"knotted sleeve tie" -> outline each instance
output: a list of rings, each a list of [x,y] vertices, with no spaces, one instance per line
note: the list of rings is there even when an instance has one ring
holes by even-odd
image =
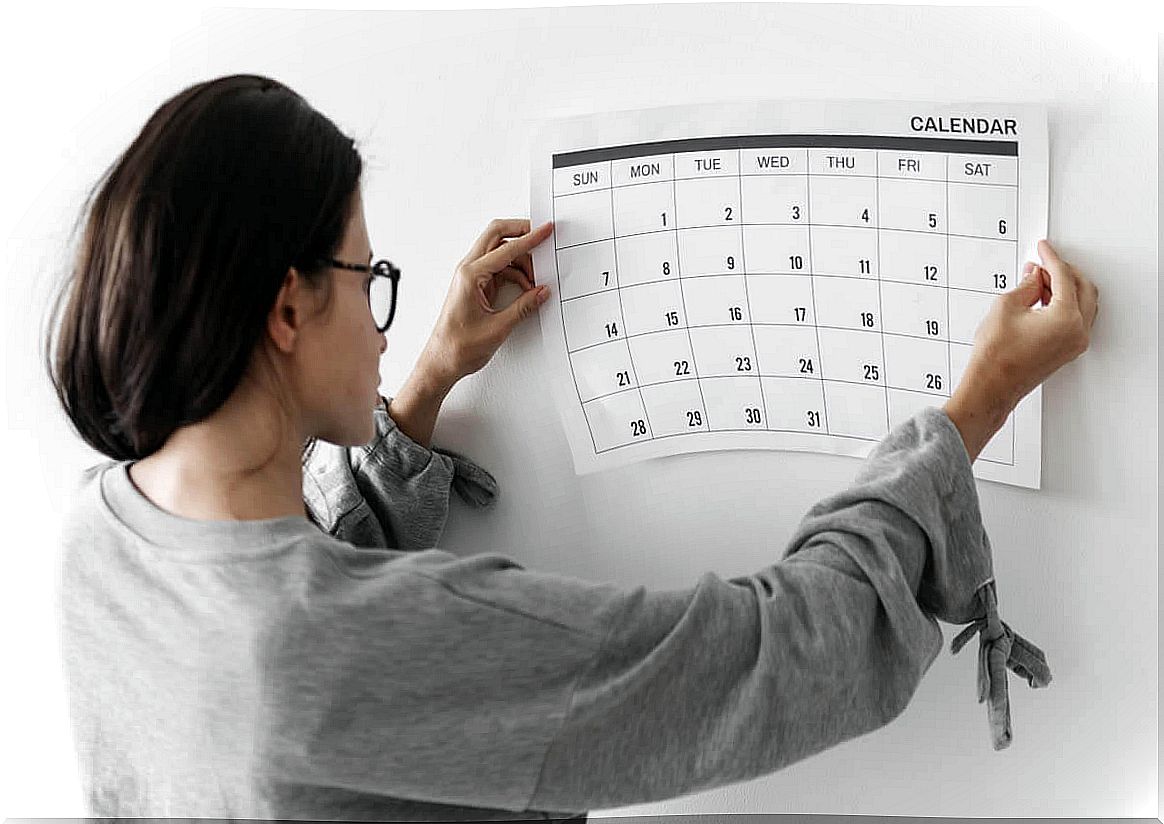
[[[977,630],[980,634],[977,687],[979,704],[987,700],[988,720],[991,728],[994,750],[1001,750],[1010,745],[1012,738],[1011,719],[1006,671],[1008,667],[1026,680],[1032,688],[1045,687],[1051,682],[1051,675],[1044,653],[1037,647],[1012,630],[998,615],[995,582],[992,577],[980,589],[986,608],[986,615],[966,626],[951,642],[951,652],[956,655]]]

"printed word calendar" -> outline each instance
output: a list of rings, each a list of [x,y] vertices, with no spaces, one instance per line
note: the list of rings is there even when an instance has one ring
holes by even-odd
[[[1046,234],[1048,165],[1045,109],[1028,105],[858,101],[752,101],[597,114],[544,122],[534,144],[531,177],[531,224],[555,221],[554,233],[533,252],[536,280],[551,287],[551,299],[538,311],[553,387],[579,474],[676,453],[758,448],[864,456],[895,426],[926,406],[943,406],[966,369],[978,325],[997,296],[1017,286],[1025,260],[1039,261],[1036,242]],[[1038,488],[1041,453],[1041,390],[1024,398],[972,466],[978,478]]]

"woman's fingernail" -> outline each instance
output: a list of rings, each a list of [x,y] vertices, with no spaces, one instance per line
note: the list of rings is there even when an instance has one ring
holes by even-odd
[[[549,296],[549,290],[545,286],[539,287],[537,298],[539,304],[544,303]]]

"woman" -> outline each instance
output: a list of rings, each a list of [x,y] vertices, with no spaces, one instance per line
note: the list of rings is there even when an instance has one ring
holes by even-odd
[[[377,363],[395,307],[396,268],[372,259],[359,187],[362,163],[352,141],[290,89],[268,78],[240,74],[192,86],[162,105],[104,178],[90,205],[50,371],[62,405],[84,440],[111,459],[87,470],[65,525],[61,608],[67,681],[82,779],[92,815],[428,820],[543,818],[660,799],[756,777],[883,726],[901,713],[942,645],[936,617],[982,631],[980,671],[996,748],[1010,743],[1005,666],[1041,687],[1051,678],[1041,654],[998,620],[989,541],[982,528],[971,463],[1021,398],[1087,347],[1097,301],[1095,287],[1041,242],[1046,269],[1029,264],[1021,286],[998,299],[980,327],[966,376],[943,408],[930,407],[894,429],[865,460],[852,486],[812,507],[776,562],[751,576],[725,580],[709,572],[688,589],[657,591],[536,573],[492,552],[461,558],[437,548],[451,489],[478,506],[497,494],[492,476],[463,456],[429,445],[440,404],[457,380],[482,368],[515,327],[545,299],[533,280],[530,251],[551,232],[522,220],[494,221],[460,263],[435,329],[408,381],[391,400],[377,394]],[[506,310],[491,305],[503,281],[519,283],[524,293]]]

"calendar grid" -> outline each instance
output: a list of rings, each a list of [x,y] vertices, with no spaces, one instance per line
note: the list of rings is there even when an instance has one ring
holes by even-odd
[[[884,431],[890,430],[893,420],[915,404],[896,392],[946,400],[953,390],[953,331],[959,328],[959,345],[980,300],[975,295],[996,295],[1006,279],[995,277],[996,289],[985,288],[989,278],[967,268],[968,255],[983,254],[997,262],[984,272],[1006,270],[1001,244],[993,250],[981,241],[1009,241],[1017,268],[1018,251],[1014,228],[1008,233],[1001,219],[996,236],[983,219],[993,212],[973,213],[978,195],[959,188],[957,228],[951,220],[952,183],[1018,192],[1016,167],[1008,167],[1014,183],[984,183],[967,179],[951,181],[950,143],[975,143],[971,147],[994,142],[994,150],[981,153],[1018,157],[1003,141],[956,141],[930,138],[927,148],[910,150],[943,152],[944,174],[934,173],[930,162],[909,161],[917,175],[911,176],[900,158],[893,159],[897,174],[882,166],[883,156],[893,153],[873,144],[882,138],[862,136],[864,154],[846,156],[787,144],[789,157],[796,161],[791,169],[768,170],[767,174],[745,174],[743,144],[734,146],[735,152],[719,151],[722,164],[700,166],[693,157],[683,157],[684,168],[701,174],[680,174],[681,151],[662,152],[638,157],[622,148],[599,166],[592,162],[588,167],[602,172],[585,175],[592,188],[583,191],[552,193],[554,221],[560,221],[559,200],[592,193],[584,202],[596,205],[602,199],[609,223],[605,232],[589,238],[582,232],[568,233],[554,249],[560,279],[563,271],[563,253],[572,261],[605,259],[616,283],[591,291],[583,287],[590,281],[574,280],[581,287],[559,291],[559,305],[576,394],[581,404],[596,454],[646,441],[699,432],[791,432],[878,441],[881,437],[871,437],[882,425],[870,419],[878,383],[884,400]],[[598,391],[593,374],[581,383],[578,370],[588,363],[591,370],[613,356],[601,354],[615,337],[622,338],[633,386],[615,391]],[[745,188],[745,179],[777,181],[781,197],[801,186],[802,195],[787,194],[797,204],[803,197],[803,222],[795,208],[791,220],[771,220],[779,214],[765,200],[768,183],[750,182]],[[620,323],[618,331],[608,322],[606,341],[568,321],[598,311],[598,305],[608,306]],[[814,331],[803,343],[798,371],[808,373],[815,358],[817,375],[796,374],[795,364],[772,371],[773,364],[798,350],[789,348],[801,329],[811,325]],[[610,428],[623,413],[642,418],[636,437],[610,445]],[[902,209],[926,204],[929,197],[930,211],[943,204],[945,225],[936,232],[932,213],[928,230],[915,228],[925,215],[909,218]],[[777,405],[801,398],[809,414],[798,423],[789,417],[798,406],[768,408],[767,397],[779,381],[790,381],[787,398],[782,387]],[[943,260],[923,250],[937,251],[937,237],[944,242],[945,282],[940,284],[945,294],[933,291],[931,262]],[[754,421],[754,396],[743,379],[752,376],[746,353],[750,344],[763,416]],[[659,164],[670,160],[670,203],[664,205],[662,190],[651,189],[659,174]],[[811,307],[812,318],[802,318],[804,310],[795,308],[796,323],[782,322],[774,307],[803,304],[806,297]],[[863,216],[837,208],[847,196],[851,203],[872,205],[877,212],[871,227],[867,207]],[[967,239],[959,247],[959,286],[951,286],[952,239]],[[793,384],[814,382],[819,390],[819,400],[792,391]],[[637,407],[629,407],[630,397],[613,407],[595,404],[633,391],[637,397]],[[874,380],[872,337],[875,330],[880,348],[880,375]],[[828,150],[845,142],[819,135],[813,146]],[[653,276],[648,264],[651,254],[665,255],[661,280],[656,266]],[[716,323],[719,305],[727,306],[733,323]],[[952,295],[957,292],[967,297],[959,299],[960,323],[954,323]],[[749,270],[750,248],[763,260],[757,273]],[[788,270],[780,268],[781,250],[795,252]],[[564,155],[554,155],[554,168],[572,172]],[[874,288],[879,319],[876,331],[870,321]],[[760,330],[788,329],[786,333],[764,333],[764,364],[761,360]],[[578,154],[578,164],[608,150],[588,150]],[[870,280],[870,256],[875,260],[877,285],[857,283]],[[700,419],[695,416],[696,393],[684,395],[693,379],[698,396]],[[937,326],[944,301],[946,331],[939,336]],[[1006,204],[1006,195],[990,195],[984,203]],[[737,302],[742,291],[748,316],[741,318]],[[814,192],[819,184],[825,191],[816,198],[823,214],[815,213]],[[655,202],[654,229],[643,221]],[[855,170],[849,174],[827,174],[820,168]],[[677,306],[683,314],[681,331],[671,308]],[[757,223],[747,221],[754,204],[759,214]],[[970,177],[971,161],[955,174]],[[807,273],[798,256],[802,248],[808,260]],[[1012,425],[1010,458],[1013,465],[1015,433]],[[928,341],[929,347],[906,344],[908,340]],[[682,361],[675,369],[669,372],[672,355]],[[1014,207],[999,213],[1012,222]],[[741,325],[745,319],[749,332],[728,330]],[[860,173],[872,160],[874,175]],[[766,234],[752,231],[753,227],[774,227]],[[615,157],[632,159],[616,169]],[[652,309],[667,316],[647,320]],[[917,190],[896,181],[918,181]],[[831,412],[835,410],[842,420],[835,427]],[[670,385],[675,391],[644,391]],[[681,208],[692,225],[680,223]],[[653,417],[668,409],[657,427]],[[692,141],[673,141],[659,145],[685,145]],[[946,373],[940,376],[939,358],[945,361]],[[715,327],[725,330],[722,336],[709,334]],[[729,194],[730,178],[735,176],[734,194]],[[897,380],[890,385],[890,361]],[[574,356],[587,357],[575,367]],[[667,332],[685,333],[672,340]],[[677,347],[685,336],[686,352]],[[667,269],[673,255],[674,275]],[[893,309],[887,326],[886,307]],[[570,214],[587,207],[571,206]],[[756,289],[765,297],[758,305]],[[748,156],[755,167],[757,152]],[[660,209],[665,230],[658,226]],[[804,288],[804,297],[795,297],[799,288]],[[872,188],[858,181],[871,179]],[[945,344],[944,359],[937,345]],[[624,242],[629,259],[623,261]],[[713,217],[716,208],[727,212]],[[790,234],[775,234],[785,227]],[[724,381],[713,391],[715,380]],[[596,410],[597,420],[586,410]],[[731,254],[739,254],[738,266]],[[804,233],[797,242],[796,230]],[[770,303],[777,298],[788,303]]]

